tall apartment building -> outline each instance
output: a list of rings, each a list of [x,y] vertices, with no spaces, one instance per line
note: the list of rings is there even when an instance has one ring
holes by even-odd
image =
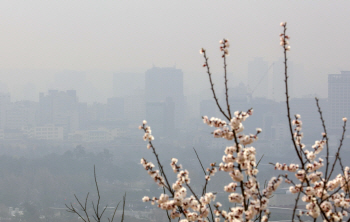
[[[107,115],[108,119],[124,119],[133,125],[138,124],[145,118],[145,94],[144,90],[145,86],[145,77],[144,73],[119,72],[113,74],[113,94],[114,98],[108,101],[107,108]],[[111,112],[116,112],[114,114]]]
[[[18,101],[8,105],[6,108],[6,117],[5,128],[8,129],[20,129],[24,127],[32,127],[36,126],[37,120],[37,116],[38,104],[37,102],[29,101]]]
[[[154,67],[146,71],[145,82],[145,92],[146,98],[145,99],[147,103],[168,103],[165,101],[172,101],[174,107],[173,118],[168,115],[164,115],[169,119],[164,119],[169,126],[174,124],[174,127],[180,127],[184,120],[185,105],[185,101],[183,89],[183,74],[182,70],[174,68],[166,68]],[[146,113],[151,113],[151,111],[147,110]],[[150,108],[153,106],[147,106],[146,107]],[[173,121],[175,122],[168,122]]]
[[[350,118],[350,71],[341,71],[341,74],[328,74],[328,96],[330,122],[330,126],[332,130],[341,129],[342,123],[342,117],[346,117]]]

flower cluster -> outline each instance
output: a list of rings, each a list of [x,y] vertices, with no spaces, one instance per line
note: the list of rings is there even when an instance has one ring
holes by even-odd
[[[207,168],[206,171],[209,173],[205,176],[205,180],[208,181],[209,181],[211,176],[214,176],[217,171],[216,164],[217,163],[212,163],[210,164],[211,168]]]
[[[154,140],[154,138],[152,134],[151,134],[152,132],[150,126],[145,125],[148,123],[146,122],[148,121],[144,120],[142,125],[139,126],[140,131],[141,130],[144,130],[145,134],[144,133],[143,140],[146,141],[150,141]],[[152,148],[150,147],[152,146],[147,146],[148,149]]]
[[[233,114],[236,116],[231,119],[229,124],[228,124],[223,120],[213,117],[209,119],[206,115],[202,117],[204,123],[212,127],[219,128],[215,130],[214,130],[213,134],[215,138],[224,138],[228,140],[233,140],[236,134],[241,133],[244,129],[244,127],[242,123],[243,122],[251,115],[253,114],[253,109],[250,109],[246,112],[239,112],[237,111]],[[261,129],[257,127],[257,131],[256,134],[244,135],[238,135],[237,137],[240,141],[241,144],[245,146],[252,143],[258,139],[257,134],[261,133]]]
[[[188,171],[183,169],[176,158],[172,158],[170,165],[175,173],[177,173],[177,180],[170,186],[166,186],[169,190],[171,196],[163,194],[158,198],[143,197],[143,201],[147,202],[149,201],[153,204],[157,203],[159,208],[172,211],[171,218],[177,218],[183,216],[187,218],[179,221],[204,221],[209,212],[209,204],[215,200],[215,196],[212,192],[206,193],[206,186],[211,178],[218,170],[228,173],[234,182],[224,186],[224,191],[229,192],[228,200],[233,203],[240,204],[241,206],[232,207],[229,212],[219,210],[220,203],[216,203],[216,215],[220,215],[214,221],[219,221],[221,216],[228,221],[239,221],[244,219],[248,221],[252,220],[264,212],[263,218],[268,218],[268,199],[281,183],[281,178],[272,178],[265,189],[260,193],[260,186],[256,178],[258,171],[256,161],[256,149],[253,147],[246,147],[258,139],[257,135],[262,132],[260,128],[256,128],[256,133],[247,135],[241,134],[244,128],[243,123],[249,116],[253,114],[253,109],[249,109],[247,112],[239,111],[235,112],[233,117],[229,122],[216,118],[202,117],[205,124],[216,128],[213,133],[215,138],[224,138],[230,141],[234,139],[235,143],[231,146],[226,147],[225,152],[222,158],[222,162],[217,167],[215,163],[210,163],[210,168],[207,168],[205,178],[205,185],[203,191],[203,196],[197,197],[193,192],[191,196],[187,197],[187,192],[189,188],[192,193],[193,191],[190,187],[190,179]],[[142,159],[142,162],[146,170],[150,171],[150,175],[157,174],[157,178],[160,178],[159,172],[152,170],[154,166]],[[150,127],[143,124],[140,128],[149,134]]]
[[[281,26],[284,28],[284,32],[280,34],[280,45],[287,51],[291,50],[290,49],[289,41],[287,41],[291,38],[289,36],[285,34],[286,28],[286,22],[281,22],[280,25]]]
[[[188,170],[183,170],[181,164],[178,164],[178,160],[172,157],[170,165],[175,173],[177,173],[177,179],[171,186],[168,184],[164,174],[162,175],[158,170],[154,170],[155,165],[150,162],[148,162],[142,157],[141,163],[145,169],[158,185],[162,186],[168,190],[170,195],[162,193],[159,197],[143,197],[143,202],[151,202],[154,206],[156,203],[158,207],[163,210],[171,211],[170,216],[172,219],[179,218],[183,215],[187,218],[180,221],[200,221],[204,222],[207,217],[209,213],[208,205],[215,200],[215,194],[211,192],[206,192],[198,199],[196,195],[193,194],[190,196],[187,195],[187,190],[188,188],[192,191],[190,187],[190,179]],[[205,178],[207,182],[210,180],[210,176],[213,176],[217,170],[215,164],[216,163],[212,163],[210,168],[206,169],[208,173]],[[145,120],[143,124],[140,128],[146,131],[150,130],[150,126],[146,126]],[[155,154],[155,149],[151,143],[151,140],[149,142]],[[159,166],[162,170],[162,166],[158,163]]]
[[[229,53],[228,49],[230,45],[228,40],[227,39],[223,39],[219,41],[220,45],[220,50],[224,52],[223,53],[222,57],[228,56],[229,54]]]
[[[144,168],[148,173],[154,180],[159,186],[164,186],[165,184],[164,178],[160,175],[159,170],[154,170],[153,168],[155,167],[153,163],[145,161],[147,160],[143,158],[142,158],[140,163],[142,164]]]
[[[267,222],[271,216],[268,208],[269,200],[284,180],[289,185],[289,192],[297,196],[291,222],[297,216],[300,222],[303,216],[311,217],[314,221],[321,216],[324,221],[343,221],[348,215],[350,207],[350,168],[343,166],[340,154],[340,150],[343,143],[347,118],[343,117],[343,134],[332,165],[329,161],[329,152],[327,132],[317,98],[316,101],[324,131],[320,140],[316,140],[309,150],[302,141],[303,137],[301,116],[297,113],[292,121],[289,106],[287,64],[287,53],[290,49],[289,38],[286,34],[287,24],[282,22],[283,32],[280,36],[280,45],[284,48],[285,64],[285,75],[287,114],[290,133],[294,148],[298,159],[298,163],[273,163],[275,170],[283,171],[280,175],[271,178],[262,189],[257,178],[259,172],[256,160],[256,149],[251,145],[258,140],[258,136],[262,131],[259,127],[254,134],[243,134],[244,128],[243,124],[246,119],[253,114],[253,109],[249,109],[247,112],[239,111],[234,112],[232,116],[229,104],[226,71],[226,57],[228,53],[229,43],[227,39],[220,40],[220,49],[223,53],[225,74],[225,83],[227,112],[221,107],[215,92],[208,63],[208,58],[204,49],[200,50],[205,60],[204,67],[206,67],[214,98],[221,113],[226,119],[202,117],[204,123],[215,128],[212,133],[215,138],[223,138],[233,143],[226,147],[219,166],[212,162],[206,172],[202,166],[205,175],[203,188],[201,194],[196,194],[190,185],[189,172],[183,168],[176,158],[171,159],[170,165],[177,178],[173,184],[169,183],[152,142],[154,138],[151,133],[151,129],[145,120],[139,128],[145,131],[143,139],[148,142],[147,148],[152,150],[157,160],[159,170],[154,170],[155,166],[151,163],[142,158],[141,163],[156,183],[164,188],[164,193],[157,197],[149,197],[145,196],[142,200],[156,205],[161,209],[172,212],[168,215],[172,219],[177,219],[181,222],[196,221],[204,222],[210,220],[218,222],[222,219],[229,222],[236,222],[243,221],[247,222],[260,221]],[[206,191],[207,185],[217,171],[227,173],[233,181],[223,187],[231,206],[226,206],[224,211],[220,201],[214,204],[216,193]],[[295,215],[300,200],[306,204],[306,209]],[[336,163],[340,163],[341,173],[334,177]],[[327,150],[326,161],[317,156],[325,149]],[[216,209],[211,213],[211,205]]]
[[[331,169],[331,173],[327,175],[327,170],[325,176],[323,171],[319,171],[324,165],[322,158],[318,158],[318,161],[315,161],[316,157],[323,150],[327,140],[327,134],[322,132],[322,139],[315,141],[315,143],[312,147],[313,151],[307,150],[301,141],[303,137],[302,131],[302,123],[300,115],[297,114],[292,122],[294,126],[294,133],[293,135],[296,145],[300,147],[298,151],[301,155],[302,160],[307,162],[302,162],[302,166],[295,164],[289,164],[291,165],[276,163],[274,169],[292,172],[296,172],[295,177],[300,183],[296,184],[285,175],[287,183],[291,183],[289,190],[292,194],[302,193],[301,201],[307,203],[305,212],[301,211],[298,217],[305,215],[313,218],[317,218],[321,216],[327,221],[341,221],[345,215],[346,217],[348,212],[344,209],[350,209],[350,198],[346,198],[349,193],[350,189],[349,167],[345,167],[343,171],[343,175],[339,174],[333,179],[330,179],[330,176],[333,171],[334,167]]]
[[[256,133],[248,135],[240,134],[244,129],[243,123],[247,118],[253,114],[253,109],[249,109],[247,112],[239,111],[234,112],[234,116],[227,125],[226,122],[216,118],[203,117],[203,122],[212,127],[218,128],[213,133],[215,138],[224,138],[230,140],[235,139],[235,144],[231,146],[226,147],[225,154],[222,158],[222,161],[219,165],[219,171],[227,172],[234,182],[229,183],[228,185],[224,186],[224,191],[230,193],[228,196],[229,201],[233,203],[240,204],[240,206],[230,208],[230,211],[220,210],[221,204],[217,203],[215,206],[215,213],[217,217],[214,221],[219,221],[221,217],[228,221],[251,221],[263,212],[262,221],[267,221],[268,219],[269,212],[267,208],[269,199],[276,190],[282,181],[281,177],[271,179],[266,188],[260,193],[260,186],[256,178],[258,171],[256,164],[256,149],[253,147],[246,147],[258,139],[257,135],[263,131],[259,128],[256,129]]]

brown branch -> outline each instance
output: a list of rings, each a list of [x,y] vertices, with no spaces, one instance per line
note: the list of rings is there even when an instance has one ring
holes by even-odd
[[[294,137],[293,132],[291,120],[290,107],[289,101],[288,82],[288,75],[287,56],[287,51],[286,36],[286,32],[287,28],[286,27],[286,23],[284,23],[283,28],[283,34],[284,42],[283,40],[284,58],[284,65],[285,71],[284,69],[285,79],[285,83],[286,93],[285,91],[286,97],[287,114],[288,120],[290,133],[291,135],[291,139],[293,143],[295,150],[302,165],[302,168],[304,168],[303,158],[302,157],[298,150]]]
[[[124,220],[125,206],[125,204],[126,200],[125,202],[126,198],[126,192],[123,197],[123,206],[122,215],[121,222],[125,221]]]
[[[320,118],[325,135],[326,141],[326,149],[327,151],[326,160],[327,161],[326,166],[325,177],[326,179],[328,175],[329,161],[329,150],[328,135],[324,119],[323,118],[323,117],[320,105],[319,104],[319,99],[316,97],[315,96],[316,104],[318,109],[319,115],[320,113]]]
[[[103,216],[107,209],[108,205],[106,205],[101,213],[99,213],[99,207],[100,199],[101,199],[98,185],[95,166],[94,167],[94,176],[97,193],[98,197],[96,207],[93,201],[92,202],[92,206],[94,213],[94,215],[89,215],[87,207],[87,206],[89,194],[88,192],[87,194],[84,205],[74,193],[74,196],[76,200],[80,206],[86,217],[86,219],[84,218],[72,204],[72,202],[70,208],[66,203],[65,205],[67,209],[67,212],[73,213],[78,215],[84,222],[90,222],[90,217],[94,218],[97,222],[100,222]],[[120,202],[119,202],[114,210],[114,212],[112,216],[112,219],[108,218],[107,218],[109,222],[113,222],[116,212]],[[124,194],[123,201],[124,206],[125,206],[125,200],[126,194],[125,196]],[[123,216],[124,214],[124,207],[123,208]]]
[[[228,90],[227,81],[228,83],[227,76],[227,68],[226,57],[226,53],[224,49],[223,54],[222,58],[223,56],[224,69],[224,73],[225,87],[225,91],[226,103],[227,107],[228,115],[230,118],[231,120],[232,118],[232,117],[230,109],[230,105],[228,99],[229,98],[228,94]],[[226,43],[227,40],[225,39],[223,39],[223,49],[227,48]]]
[[[335,166],[340,154],[341,147],[342,147],[345,136],[346,128],[346,122],[348,121],[344,121],[343,127],[341,128],[343,128],[342,137],[341,137],[339,146],[337,150],[335,159],[332,166],[331,170],[327,179],[328,182],[334,170]]]
[[[193,149],[196,155],[199,162],[204,173],[206,176],[206,172],[204,168],[198,155],[197,152],[193,146]]]
[[[113,213],[111,221],[108,217],[109,222],[113,222],[114,218],[115,215],[117,210],[120,203],[120,201],[115,208],[114,212]]]
[[[209,77],[210,84],[213,95],[215,101],[217,106],[222,114],[223,114],[229,122],[231,119],[223,110],[220,105],[214,89],[214,85],[212,81],[210,69],[208,62],[208,59],[206,55],[206,51],[204,50],[203,49],[203,54],[205,61],[205,65],[207,68],[207,73]]]
[[[295,215],[297,208],[298,203],[300,196],[301,192],[298,192],[297,198],[295,200],[295,205],[293,210],[292,221],[294,221]]]
[[[159,168],[162,176],[163,176],[166,182],[166,186],[165,184],[163,184],[174,197],[174,192],[171,188],[170,184],[164,171],[162,164],[161,164],[157,153],[156,152],[155,148],[152,143],[153,142],[149,141],[149,144],[152,149],[154,155],[155,155],[158,165]],[[147,129],[146,131],[146,128],[144,123],[142,130],[143,129],[146,134]]]
[[[208,57],[206,56],[206,52],[203,48],[202,50],[203,54],[205,61],[205,62],[204,66],[207,67],[207,72],[209,79],[214,99],[220,111],[226,118],[229,122],[231,119],[231,117],[226,114],[221,107],[219,103],[214,89],[214,85],[212,81],[210,69],[208,62]],[[241,181],[240,184],[241,191],[243,198],[243,203],[245,211],[249,208],[248,207],[245,198],[245,193],[243,181]],[[234,139],[238,150],[238,147],[239,143],[237,139],[236,132],[233,130]],[[238,164],[238,168],[241,173],[242,173],[242,168],[241,170],[240,164]]]

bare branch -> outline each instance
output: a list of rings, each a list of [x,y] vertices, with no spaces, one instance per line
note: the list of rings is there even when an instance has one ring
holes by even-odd
[[[197,152],[193,146],[193,149],[201,166],[204,173],[206,176],[206,172],[204,168],[198,155]]]
[[[222,114],[223,114],[229,122],[231,119],[223,110],[220,105],[214,89],[214,85],[212,81],[210,69],[208,62],[208,58],[209,59],[206,55],[206,51],[204,50],[203,49],[203,54],[205,61],[204,67],[205,65],[207,68],[207,73],[209,78],[210,84],[214,99],[217,105],[217,106]]]
[[[326,152],[327,150],[326,159],[326,166],[325,177],[326,179],[328,175],[329,161],[329,150],[328,135],[324,119],[323,118],[323,117],[320,105],[319,104],[319,99],[316,97],[315,96],[316,104],[318,109],[319,115],[320,113],[320,118],[325,135],[326,139]]]
[[[341,147],[342,147],[345,136],[346,128],[346,122],[348,121],[343,121],[344,123],[342,128],[343,128],[342,136],[340,140],[340,144],[339,145],[337,151],[335,155],[335,157],[331,170],[328,176],[327,180],[328,182],[334,170],[337,160],[339,159]]]

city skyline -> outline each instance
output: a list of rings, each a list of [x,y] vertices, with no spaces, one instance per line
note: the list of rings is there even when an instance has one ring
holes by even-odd
[[[22,88],[30,89],[35,84],[34,91],[42,92],[47,90],[55,74],[67,70],[86,73],[87,82],[90,82],[95,89],[96,100],[100,100],[113,94],[111,84],[114,72],[126,72],[141,73],[154,65],[160,67],[171,67],[175,65],[185,72],[185,89],[196,88],[190,83],[207,87],[202,66],[203,60],[197,51],[202,47],[206,48],[210,56],[210,61],[213,72],[221,76],[222,70],[218,41],[223,38],[228,38],[231,43],[231,54],[228,58],[228,70],[232,75],[233,86],[237,86],[242,81],[247,85],[248,62],[257,57],[263,58],[270,65],[281,57],[279,45],[279,23],[287,20],[291,39],[290,61],[297,65],[303,66],[303,75],[297,75],[296,80],[302,79],[297,92],[301,95],[316,94],[323,98],[327,96],[327,75],[350,69],[346,58],[350,50],[346,44],[350,32],[342,27],[346,27],[350,19],[346,9],[350,6],[349,2],[338,2],[318,1],[316,5],[306,1],[300,2],[278,1],[256,2],[253,7],[249,2],[226,2],[224,8],[218,6],[217,2],[181,1],[169,3],[159,1],[152,3],[121,2],[108,0],[102,3],[78,1],[67,3],[32,1],[30,4],[24,1],[19,4],[6,0],[1,10],[3,34],[0,39],[3,44],[0,53],[2,60],[0,64],[0,91],[2,83],[6,83],[13,97],[19,100],[27,96]],[[201,93],[199,88],[194,93]],[[181,27],[181,35],[178,34]]]

